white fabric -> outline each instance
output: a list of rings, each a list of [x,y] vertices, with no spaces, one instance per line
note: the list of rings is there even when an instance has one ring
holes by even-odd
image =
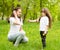
[[[22,19],[21,20],[18,18],[14,19],[16,18],[12,17],[10,19],[10,30],[8,34],[8,40],[12,42],[12,41],[16,41],[15,42],[14,46],[18,46],[20,41],[23,39],[23,42],[27,42],[28,40],[28,39],[25,35],[25,31],[21,30],[22,31],[19,31],[21,26],[22,24],[23,26]],[[17,25],[13,24],[16,19],[17,19],[17,23],[19,23],[21,25]]]
[[[17,18],[18,22],[20,25],[15,25],[13,24],[16,19],[14,17],[10,17],[10,30],[8,35],[18,33],[20,29],[21,25],[23,25],[23,23],[19,20],[21,19]]]
[[[47,16],[43,16],[45,17],[41,17],[40,24],[40,31],[45,31],[45,30],[47,31],[49,30],[46,30],[46,26],[49,25],[49,20]]]

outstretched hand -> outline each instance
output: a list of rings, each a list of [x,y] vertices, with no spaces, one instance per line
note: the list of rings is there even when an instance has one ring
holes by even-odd
[[[29,22],[32,20],[28,19],[28,23]]]

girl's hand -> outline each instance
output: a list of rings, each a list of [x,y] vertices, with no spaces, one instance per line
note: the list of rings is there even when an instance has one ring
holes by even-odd
[[[28,22],[36,22],[38,20],[34,19],[36,20],[28,20]]]
[[[31,22],[30,18],[28,21],[29,22]]]
[[[46,30],[43,35],[44,37],[47,33],[47,32]]]
[[[42,35],[45,36],[47,34],[45,33]]]

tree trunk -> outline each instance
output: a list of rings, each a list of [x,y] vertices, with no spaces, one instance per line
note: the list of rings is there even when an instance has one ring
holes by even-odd
[[[4,20],[4,0],[3,1],[3,7],[2,16],[2,20]]]
[[[43,6],[42,5],[42,0],[40,0],[40,13],[41,11]]]
[[[23,21],[24,23],[28,10],[29,4],[30,3],[27,4],[26,13],[24,14]]]
[[[2,20],[4,20],[4,12],[2,15]]]
[[[12,0],[12,12],[14,8],[14,0]]]

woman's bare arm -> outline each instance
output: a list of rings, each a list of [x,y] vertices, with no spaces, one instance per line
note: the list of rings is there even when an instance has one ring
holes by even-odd
[[[16,11],[14,9],[13,13],[15,17],[15,20],[13,24],[16,25],[21,25],[18,23]]]
[[[18,23],[17,19],[12,23],[15,25],[20,25],[20,23]]]

